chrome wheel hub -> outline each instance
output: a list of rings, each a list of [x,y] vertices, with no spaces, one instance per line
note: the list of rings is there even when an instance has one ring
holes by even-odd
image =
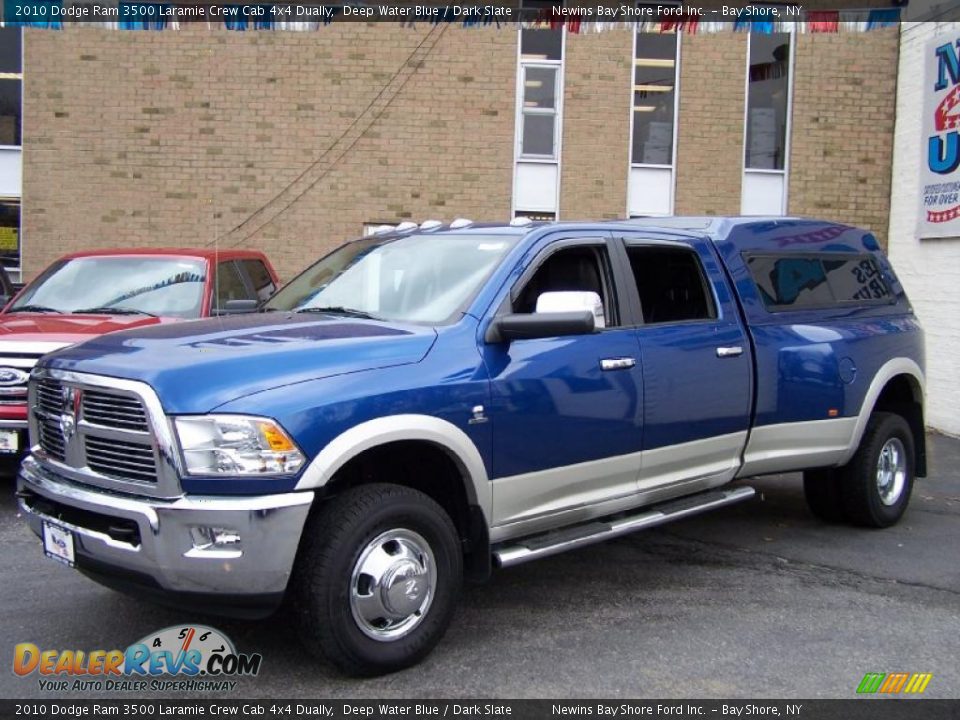
[[[878,459],[876,473],[876,481],[880,499],[884,505],[891,506],[899,500],[905,486],[907,467],[906,451],[902,442],[899,438],[891,438],[882,446]]]
[[[361,552],[356,562],[351,576],[350,601],[352,615],[361,631],[369,637],[382,641],[396,640],[410,633],[425,617],[435,595],[437,580],[434,556],[428,542],[416,532],[403,529],[394,529],[383,533],[372,540]]]

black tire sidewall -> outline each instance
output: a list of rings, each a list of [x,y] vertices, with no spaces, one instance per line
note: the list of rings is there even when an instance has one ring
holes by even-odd
[[[312,600],[323,608],[322,615],[327,619],[326,636],[334,654],[345,653],[360,674],[386,672],[414,664],[428,654],[445,631],[451,619],[462,579],[462,560],[459,554],[459,542],[451,522],[444,512],[432,500],[413,491],[388,496],[390,500],[378,506],[338,537],[333,548],[335,559],[329,566],[325,597]],[[437,586],[432,602],[420,624],[407,635],[392,641],[378,641],[366,635],[358,626],[351,612],[349,594],[353,569],[363,549],[381,533],[396,529],[406,529],[417,533],[427,541],[433,554],[437,576]]]
[[[909,502],[914,482],[915,452],[913,436],[908,423],[898,415],[878,412],[871,420],[867,432],[867,441],[862,448],[854,468],[855,475],[848,480],[853,484],[843,496],[846,514],[861,524],[877,527],[887,527],[896,523],[902,516]],[[906,475],[903,488],[897,501],[891,505],[886,505],[882,502],[876,480],[877,465],[882,448],[890,438],[898,438],[903,445],[906,457]]]

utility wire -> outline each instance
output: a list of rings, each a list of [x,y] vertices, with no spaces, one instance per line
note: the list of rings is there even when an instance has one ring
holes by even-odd
[[[444,23],[435,26],[425,35],[366,107],[324,151],[320,156],[269,200],[232,229],[222,235],[217,235],[208,245],[212,245],[236,233],[279,200],[310,173],[314,169],[324,161],[328,154],[336,148],[365,117],[406,69],[429,40],[433,37],[433,41],[426,49],[426,53],[422,59],[412,66],[412,70],[380,110],[375,113],[363,130],[320,174],[301,191],[268,219],[249,232],[227,246],[231,248],[239,246],[282,215],[308,192],[316,186],[359,141],[367,130],[374,125],[400,94],[408,82],[417,72],[436,46],[450,24]]]

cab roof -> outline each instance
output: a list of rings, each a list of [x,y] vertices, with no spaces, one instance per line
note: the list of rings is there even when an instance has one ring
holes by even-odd
[[[773,249],[843,251],[858,250],[862,247],[871,250],[879,249],[879,244],[869,231],[830,221],[784,216],[670,216],[601,221],[532,221],[521,225],[505,223],[475,223],[468,221],[456,221],[452,224],[437,224],[427,228],[421,228],[411,223],[409,228],[384,230],[380,235],[386,239],[398,238],[411,234],[464,235],[496,235],[541,237],[546,233],[559,230],[568,231],[631,231],[644,230],[666,236],[679,241],[709,240],[722,249],[753,251]]]

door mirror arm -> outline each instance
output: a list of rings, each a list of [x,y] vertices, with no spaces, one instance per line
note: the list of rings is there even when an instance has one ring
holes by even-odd
[[[493,319],[487,329],[484,339],[487,344],[508,344],[514,340],[543,338],[590,334],[596,330],[594,314],[588,310],[577,312],[558,312],[502,315]]]

